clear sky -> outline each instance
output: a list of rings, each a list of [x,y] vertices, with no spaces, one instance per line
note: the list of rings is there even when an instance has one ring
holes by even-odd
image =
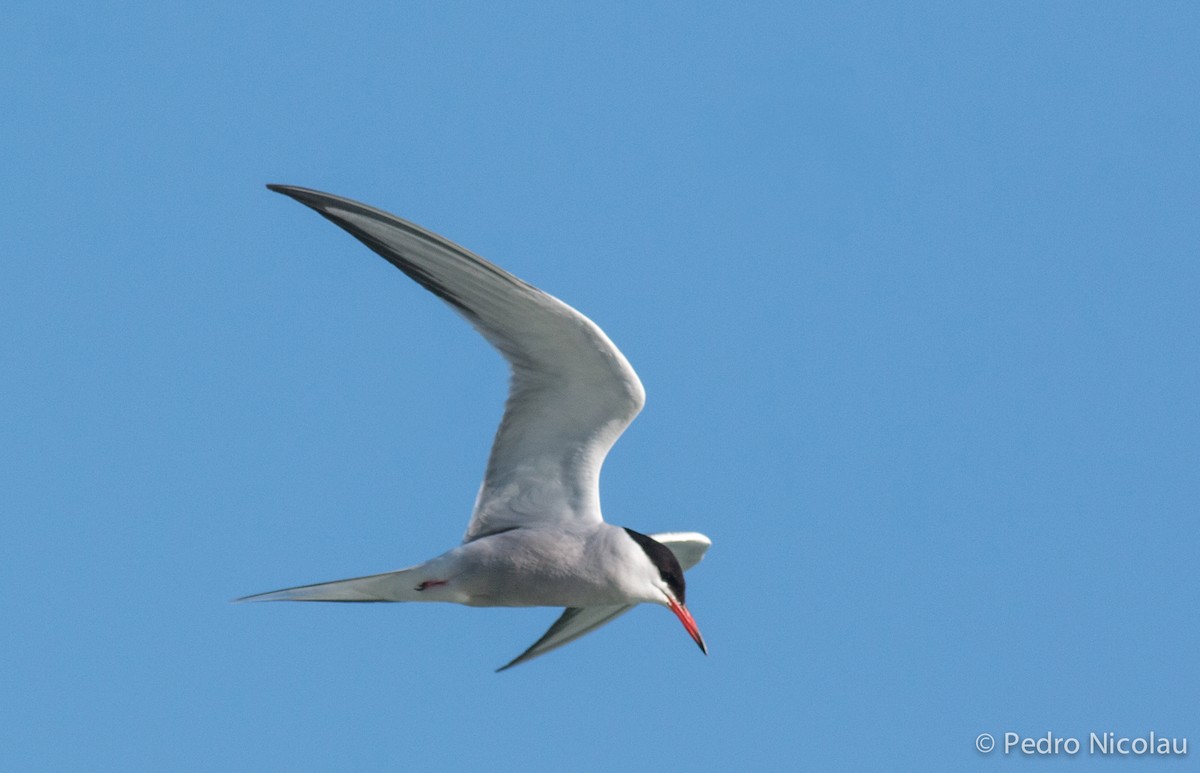
[[[1187,737],[1200,757],[1200,345],[1200,12],[1190,3],[540,3],[41,3],[9,8],[0,29],[0,513],[0,768],[7,770],[916,770],[1149,769],[1159,761],[1088,757],[1088,733]],[[409,566],[451,547],[462,536],[506,389],[503,362],[453,313],[363,246],[264,183],[300,184],[363,200],[443,233],[575,306],[602,326],[640,372],[649,402],[604,467],[606,519],[641,531],[702,530],[715,545],[689,577],[688,602],[711,648],[704,658],[666,609],[645,607],[568,647],[499,675],[492,672],[539,637],[558,612],[426,605],[231,605],[237,595]],[[980,732],[1084,738],[1084,752],[1044,760],[974,749]]]

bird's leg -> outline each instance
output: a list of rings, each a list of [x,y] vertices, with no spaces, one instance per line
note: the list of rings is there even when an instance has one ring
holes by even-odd
[[[428,588],[445,585],[449,582],[445,580],[428,580],[420,583],[415,589],[418,592],[426,590]]]

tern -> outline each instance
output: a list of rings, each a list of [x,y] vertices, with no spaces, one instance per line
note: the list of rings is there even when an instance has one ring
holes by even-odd
[[[647,534],[605,523],[600,512],[599,481],[601,466],[612,445],[644,406],[645,390],[629,362],[598,326],[575,309],[444,238],[393,215],[345,198],[297,186],[267,185],[269,189],[295,199],[344,229],[468,320],[510,363],[510,392],[462,544],[430,560],[399,571],[296,587],[244,597],[241,601],[402,602],[431,601],[502,607],[550,606],[567,608],[548,631],[523,653],[498,670],[502,671],[578,639],[643,602],[669,607],[704,654],[708,649],[685,602],[685,571],[700,561],[712,541],[695,532]]]

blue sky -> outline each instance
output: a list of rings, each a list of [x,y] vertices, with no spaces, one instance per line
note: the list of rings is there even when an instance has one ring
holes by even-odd
[[[1168,735],[1199,742],[1200,338],[1200,13],[1187,3],[831,4],[38,4],[9,9],[1,29],[0,420],[4,537],[0,541],[0,768],[31,770],[977,770],[1139,766],[1136,760],[975,752],[978,733]],[[649,403],[604,467],[605,517],[641,531],[702,530],[715,546],[689,577],[689,603],[712,650],[705,659],[665,610],[645,607],[565,649],[500,675],[491,672],[539,637],[557,612],[422,605],[232,605],[243,594],[407,566],[451,547],[463,532],[506,387],[502,360],[438,301],[323,219],[262,187],[269,182],[310,186],[372,203],[448,236],[577,307],[603,327],[641,373]]]

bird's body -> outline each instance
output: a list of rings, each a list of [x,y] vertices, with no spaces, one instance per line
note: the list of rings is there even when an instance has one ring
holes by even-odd
[[[551,529],[536,527],[516,529],[485,537],[456,547],[434,561],[445,560],[451,568],[471,567],[446,585],[454,593],[461,587],[462,603],[477,606],[545,606],[584,607],[659,600],[645,590],[652,578],[648,572],[642,572],[641,552],[622,529],[604,523],[595,526]]]
[[[418,601],[452,602],[472,606],[497,606],[516,607],[539,606],[585,607],[627,603],[658,602],[661,596],[646,592],[650,571],[639,572],[644,566],[641,549],[621,528],[602,524],[588,527],[547,528],[535,526],[504,531],[462,544],[424,563],[396,572],[260,594],[255,600]]]
[[[442,601],[477,606],[562,606],[568,608],[546,635],[505,669],[574,640],[642,602],[663,604],[674,611],[701,649],[708,651],[685,604],[683,570],[698,562],[711,542],[701,534],[687,533],[647,535],[605,523],[600,512],[599,475],[605,455],[645,402],[644,390],[633,369],[600,328],[574,309],[454,244],[411,223],[350,200],[302,188],[268,186],[307,205],[352,234],[461,314],[503,354],[513,368],[510,394],[463,543],[437,557],[404,570],[259,594],[245,600],[346,601]]]

